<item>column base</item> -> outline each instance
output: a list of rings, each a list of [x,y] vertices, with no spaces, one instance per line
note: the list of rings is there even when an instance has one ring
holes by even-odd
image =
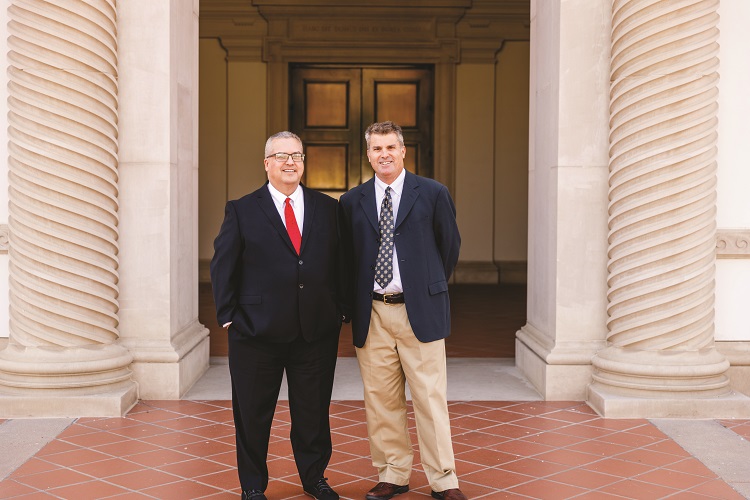
[[[169,400],[180,399],[208,369],[210,345],[208,330],[196,320],[178,334],[168,343],[156,343],[156,345],[140,345],[130,347],[135,359],[130,367],[133,373],[133,378],[138,382],[140,399],[145,400]]]
[[[65,395],[63,390],[53,394],[36,395],[32,394],[0,394],[0,418],[8,419],[23,418],[66,418],[89,417],[120,417],[126,414],[138,401],[138,390],[135,383],[131,383],[121,388],[111,389],[106,392],[90,394],[77,394]]]
[[[132,357],[126,349],[113,344],[99,344],[71,347],[49,346],[25,346],[10,344],[0,354],[0,418],[83,417],[118,417],[124,415],[138,401],[138,385],[133,381],[129,367]]]
[[[585,401],[587,385],[591,382],[592,372],[592,367],[589,360],[593,353],[593,347],[575,344],[573,348],[566,349],[556,346],[549,348],[541,344],[538,339],[542,338],[541,334],[531,326],[527,324],[516,334],[515,353],[515,360],[516,366],[546,401]]]
[[[740,393],[733,391],[720,396],[700,398],[694,397],[672,397],[661,395],[657,398],[641,398],[621,395],[597,384],[589,386],[587,404],[604,418],[643,418],[647,419],[666,418],[692,418],[696,419],[705,418],[711,419],[724,418],[750,418],[750,398]]]

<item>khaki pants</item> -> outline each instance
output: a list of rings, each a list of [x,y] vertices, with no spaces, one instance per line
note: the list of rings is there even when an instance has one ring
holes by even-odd
[[[373,464],[378,469],[379,481],[400,485],[408,484],[412,468],[413,452],[408,430],[405,381],[409,384],[415,415],[421,461],[430,485],[435,492],[458,487],[451,436],[446,396],[447,383],[445,345],[444,340],[422,343],[415,336],[410,325],[404,304],[389,305],[374,301],[368,336],[364,347],[355,349],[364,386],[364,398],[370,446]]]

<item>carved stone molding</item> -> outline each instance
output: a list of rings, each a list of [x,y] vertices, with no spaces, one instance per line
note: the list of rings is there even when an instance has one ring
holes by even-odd
[[[719,229],[717,233],[716,250],[717,258],[722,259],[750,259],[750,230],[746,229]]]
[[[471,7],[458,23],[456,32],[461,41],[461,61],[465,63],[494,63],[497,55],[502,49],[504,42],[512,40],[530,40],[530,2],[526,0],[474,0]]]
[[[218,38],[227,52],[227,59],[231,61],[261,61],[263,44],[263,39],[267,34],[267,23],[248,0],[202,0],[200,4],[200,16],[199,29],[201,38]]]
[[[263,43],[264,36],[279,37],[290,44],[286,53],[304,53],[294,44],[316,43],[319,50],[332,57],[331,62],[338,60],[345,62],[359,61],[357,51],[364,46],[383,41],[383,37],[393,36],[380,49],[386,57],[403,44],[412,45],[415,55],[434,49],[428,43],[437,36],[444,36],[448,33],[460,39],[460,53],[451,57],[468,62],[493,63],[497,53],[506,40],[530,40],[530,6],[528,0],[449,0],[422,2],[417,0],[406,3],[400,0],[383,1],[372,4],[364,4],[359,0],[328,0],[311,3],[304,0],[204,0],[200,4],[200,36],[206,38],[220,38],[230,60],[261,60],[261,49],[265,46],[265,60],[273,60],[274,49]],[[385,24],[372,21],[387,16],[391,20]],[[342,43],[352,47],[352,52],[343,52]],[[433,62],[436,57],[430,56],[426,59],[412,62]],[[423,46],[417,42],[429,42]]]
[[[614,0],[611,61],[609,233],[608,348],[594,357],[594,383],[622,395],[644,397],[672,394],[697,397],[728,394],[727,361],[714,350],[714,292],[716,229],[716,172],[718,53],[718,0],[687,0],[676,3],[645,0]]]

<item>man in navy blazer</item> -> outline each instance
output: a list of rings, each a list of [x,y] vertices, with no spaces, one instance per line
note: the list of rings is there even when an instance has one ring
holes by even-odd
[[[323,476],[333,451],[328,418],[342,317],[338,301],[339,247],[336,200],[299,184],[305,168],[301,139],[291,132],[280,132],[270,137],[266,143],[264,163],[269,182],[257,191],[226,204],[224,221],[214,243],[215,250],[210,268],[218,322],[228,328],[229,365],[232,385],[232,406],[236,432],[237,464],[243,499],[264,500],[268,481],[267,456],[271,426],[284,371],[287,377],[291,426],[290,437],[296,464],[305,493],[317,499],[335,500],[339,498]]]
[[[409,384],[415,413],[421,460],[435,499],[460,500],[467,498],[458,487],[446,397],[446,361],[444,340],[450,333],[448,282],[458,259],[460,240],[453,202],[446,187],[433,180],[415,175],[404,169],[405,147],[401,127],[388,121],[370,125],[365,134],[368,158],[376,177],[342,195],[339,206],[345,263],[350,270],[347,311],[352,317],[353,338],[364,386],[364,397],[372,461],[378,471],[379,481],[366,495],[367,500],[385,500],[407,491],[412,467],[413,453],[408,431],[405,381]]]

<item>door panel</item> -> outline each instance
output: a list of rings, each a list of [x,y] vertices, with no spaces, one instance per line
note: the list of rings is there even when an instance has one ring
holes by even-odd
[[[301,137],[305,146],[306,157],[304,182],[308,187],[335,193],[341,193],[371,178],[373,171],[367,160],[364,131],[369,124],[378,121],[392,120],[402,126],[406,149],[405,167],[409,170],[429,177],[433,176],[432,139],[432,120],[433,80],[431,68],[378,67],[330,67],[299,65],[290,68],[290,128]]]
[[[380,69],[364,68],[362,90],[363,94],[362,105],[363,131],[370,123],[391,120],[399,124],[402,128],[406,149],[405,168],[422,176],[433,178],[432,137],[433,82],[431,70],[423,68],[405,69]],[[366,180],[373,176],[373,171],[365,157],[362,173],[367,172]]]
[[[350,187],[359,183],[359,159],[362,153],[360,148],[361,84],[361,71],[355,68],[315,68],[297,67],[292,69],[291,82],[290,122],[292,130],[303,140],[306,155],[304,181],[306,186],[319,190],[344,192]]]

